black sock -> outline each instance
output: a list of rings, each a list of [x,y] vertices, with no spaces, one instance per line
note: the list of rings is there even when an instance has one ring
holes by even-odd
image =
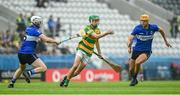
[[[130,73],[130,78],[133,78],[134,74],[131,70]]]
[[[136,79],[137,78],[137,74],[136,72],[133,76],[133,79]]]
[[[14,84],[16,81],[16,79],[14,78],[10,81]]]

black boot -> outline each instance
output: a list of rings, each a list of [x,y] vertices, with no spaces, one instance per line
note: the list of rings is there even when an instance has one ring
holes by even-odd
[[[9,83],[8,88],[14,88],[14,83]]]
[[[60,83],[60,87],[63,87],[66,79],[67,79],[67,77],[66,75]]]
[[[133,78],[130,84],[130,86],[134,86],[138,84],[138,80]]]
[[[24,76],[27,83],[30,83],[30,74],[27,72],[23,72],[23,76]]]

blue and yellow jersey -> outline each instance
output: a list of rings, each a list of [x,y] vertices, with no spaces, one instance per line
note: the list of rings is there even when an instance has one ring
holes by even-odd
[[[96,43],[97,39],[92,38],[91,35],[93,33],[100,34],[101,33],[99,28],[95,28],[93,29],[91,25],[87,25],[85,28],[80,31],[81,33],[82,34],[83,34],[82,40],[80,41],[78,45],[77,50],[81,50],[87,54],[89,56],[91,56],[93,52],[95,43]]]
[[[152,47],[152,43],[154,35],[155,32],[158,31],[159,31],[159,27],[157,25],[153,24],[149,24],[147,29],[143,28],[143,26],[141,25],[137,25],[134,29],[131,34],[132,36],[133,34],[134,38],[133,40],[137,43],[134,44],[133,49],[135,51],[151,51]]]

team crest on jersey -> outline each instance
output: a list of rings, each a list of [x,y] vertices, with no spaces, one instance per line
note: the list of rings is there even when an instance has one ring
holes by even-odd
[[[40,32],[39,29],[37,32],[41,33]]]
[[[153,34],[153,31],[150,31],[150,34]]]
[[[99,30],[95,30],[96,35],[97,34],[100,34],[100,30],[98,29]]]

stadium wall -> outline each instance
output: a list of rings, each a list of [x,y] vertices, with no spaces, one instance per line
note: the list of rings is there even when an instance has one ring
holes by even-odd
[[[120,74],[117,73],[111,69],[84,69],[80,74],[72,79],[72,81],[84,81],[88,82],[99,81],[119,81],[120,79]],[[45,74],[45,81],[48,82],[59,82],[59,80],[63,80],[63,77],[68,73],[69,69],[48,69]]]
[[[168,79],[172,79],[172,72],[171,64],[173,63],[177,65],[178,67],[179,68],[180,66],[180,58],[178,57],[170,57],[172,56],[164,57],[157,57],[152,56],[144,65],[143,63],[143,71],[145,78],[145,79],[150,80],[155,80],[164,79],[162,80]],[[74,55],[68,55],[58,56],[54,56],[46,55],[48,56],[42,55],[41,58],[45,63],[47,65],[48,69],[56,69],[69,68],[72,66],[74,58]],[[16,70],[18,67],[18,59],[16,55],[0,55],[0,71],[7,71]],[[128,57],[124,57],[112,56],[109,58],[114,61],[116,63],[122,65],[123,69],[124,70],[128,71],[127,65]],[[91,68],[91,69],[95,67],[90,67],[91,65],[92,64],[88,64],[89,67],[87,69]],[[32,67],[28,65],[27,67],[29,67],[26,69],[31,69]],[[177,74],[179,75],[178,77],[180,78],[180,72]],[[121,74],[122,76],[125,74]],[[179,69],[178,70],[180,71]]]
[[[47,55],[43,55],[39,57],[44,61],[48,68],[69,68],[71,67],[74,60],[74,55],[69,55],[57,56]],[[17,55],[0,55],[0,70],[16,70],[18,67],[19,63]],[[32,67],[30,66],[29,65],[27,69],[29,69]]]
[[[165,80],[176,79],[180,79],[180,59],[179,57],[169,56],[152,56],[148,59],[149,60],[145,62],[142,67],[142,73],[144,74],[144,78],[147,80]],[[123,67],[123,71],[129,72],[128,71],[128,57],[124,57],[110,56],[110,59],[121,65]],[[177,67],[172,67],[172,65],[174,65]],[[124,77],[122,76],[121,76],[122,78]],[[172,77],[175,76],[175,78]],[[122,73],[121,75],[123,75]]]

